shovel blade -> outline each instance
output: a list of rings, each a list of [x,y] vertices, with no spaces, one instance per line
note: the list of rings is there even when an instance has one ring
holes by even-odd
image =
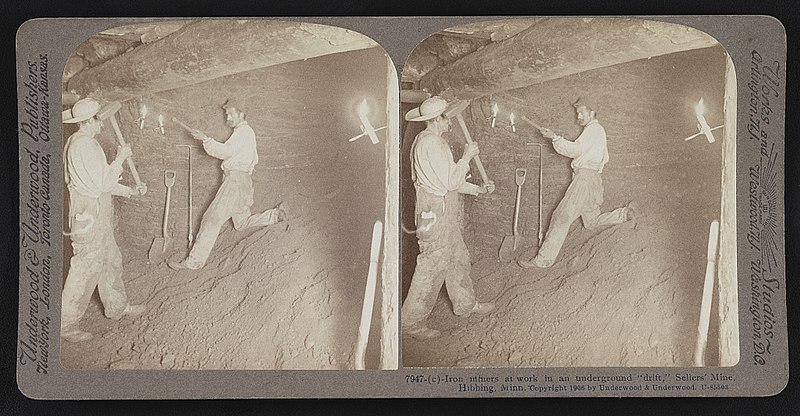
[[[523,168],[517,168],[515,171],[515,184],[518,186],[522,186],[525,182],[526,177],[527,173],[527,170]]]
[[[513,259],[516,246],[515,242],[516,236],[505,236],[501,244],[499,252],[499,259],[505,261],[509,261]]]
[[[151,245],[150,249],[148,253],[148,262],[151,264],[157,264],[163,261],[166,257],[166,240],[162,237],[155,237]]]

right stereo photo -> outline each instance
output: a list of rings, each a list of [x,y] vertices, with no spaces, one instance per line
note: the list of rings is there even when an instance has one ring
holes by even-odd
[[[402,364],[406,367],[649,367],[732,366],[739,360],[736,264],[735,178],[736,79],[733,65],[724,48],[711,36],[687,26],[639,19],[550,17],[484,21],[443,30],[422,41],[408,57],[401,76],[401,111],[400,200],[401,204]]]

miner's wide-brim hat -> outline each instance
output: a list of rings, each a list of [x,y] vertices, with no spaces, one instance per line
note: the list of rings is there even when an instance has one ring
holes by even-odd
[[[99,102],[91,98],[85,98],[76,102],[71,109],[65,110],[62,113],[62,123],[67,123],[69,124],[81,122],[95,116],[101,108]]]
[[[438,96],[434,96],[424,100],[420,106],[409,111],[405,115],[405,120],[410,121],[426,121],[437,117],[443,113],[447,109],[448,103],[442,98]]]

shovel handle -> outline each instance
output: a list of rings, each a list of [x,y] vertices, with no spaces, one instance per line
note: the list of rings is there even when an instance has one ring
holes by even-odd
[[[165,204],[165,208],[163,222],[162,233],[162,237],[166,238],[167,234],[168,226],[168,222],[170,206],[171,192],[171,186],[167,188],[167,192]]]
[[[176,172],[169,170],[164,172],[165,183],[167,190],[165,205],[163,224],[162,235],[166,240],[167,235],[171,196],[171,189],[174,184],[176,176]]]
[[[513,226],[512,235],[516,237],[518,234],[518,223],[519,215],[521,200],[521,185],[518,184],[517,187],[514,216],[513,221]]]
[[[460,113],[455,116],[465,137],[467,143],[474,143],[461,114]],[[481,161],[479,156],[477,154],[473,159],[480,173],[482,180],[484,184],[488,184],[489,182],[488,176]]]

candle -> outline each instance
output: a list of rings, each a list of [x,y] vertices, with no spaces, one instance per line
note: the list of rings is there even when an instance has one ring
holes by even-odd
[[[499,110],[497,103],[494,103],[492,107],[491,126],[492,130],[493,129],[495,128],[496,120],[497,115]]]
[[[703,114],[705,110],[703,97],[702,96],[700,100],[695,107],[695,112],[696,118],[699,124],[699,128],[706,137],[709,143],[714,143],[715,140],[712,131]]]
[[[373,144],[377,144],[379,141],[374,129],[367,117],[369,111],[369,107],[366,99],[364,99],[359,105],[357,109],[357,113],[362,125],[361,126],[364,131],[370,138]]]
[[[143,103],[141,107],[140,108],[140,115],[139,122],[140,130],[143,130],[144,124],[144,120],[147,114],[148,114],[148,110],[146,104]]]
[[[160,132],[163,136],[165,134],[164,127],[164,118],[162,114],[159,114],[158,120],[159,124]]]

